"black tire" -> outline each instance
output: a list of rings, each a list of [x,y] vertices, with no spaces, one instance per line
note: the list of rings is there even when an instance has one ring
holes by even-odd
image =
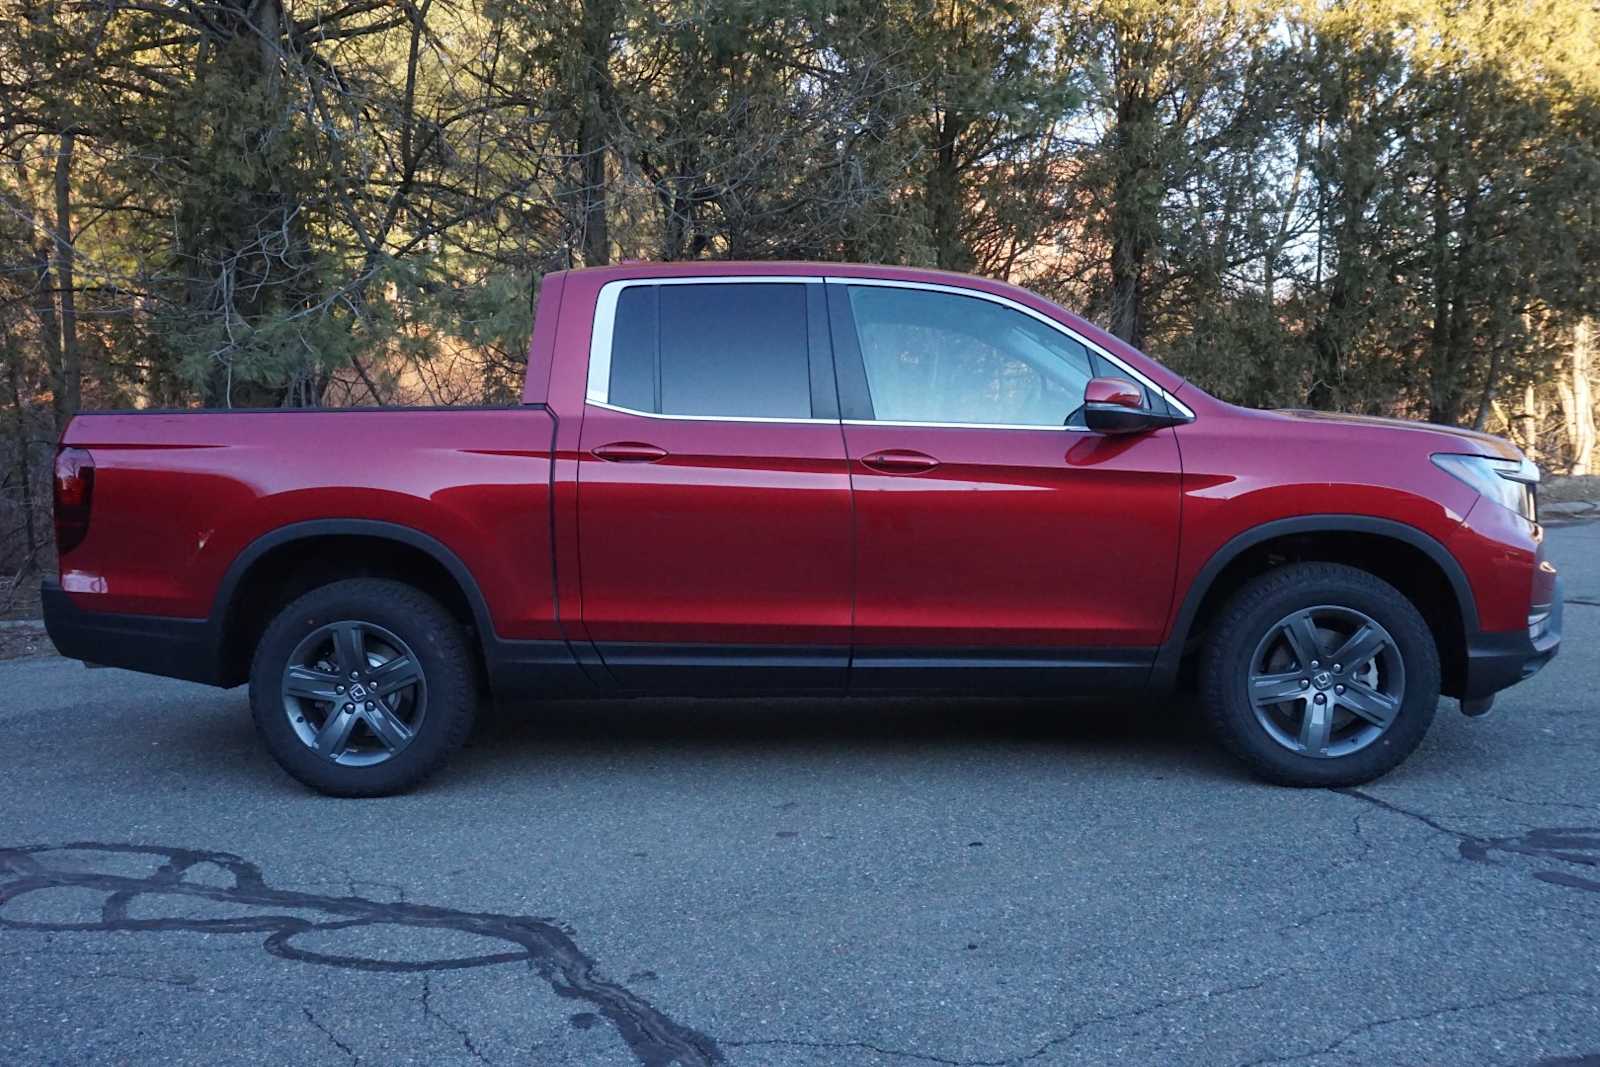
[[[318,792],[339,797],[374,797],[406,791],[440,768],[470,734],[478,703],[477,681],[472,651],[463,628],[435,599],[404,583],[385,579],[364,578],[339,581],[313,590],[288,605],[269,623],[256,648],[250,675],[251,708],[256,729],[271,754],[288,774]],[[316,729],[294,710],[302,708],[305,716],[332,715],[334,706],[315,702],[303,705],[286,697],[284,676],[297,652],[326,628],[349,622],[368,627],[371,635],[386,630],[413,655],[420,684],[394,699],[418,702],[421,708],[408,739],[386,756],[378,732],[354,715],[351,738],[369,737],[370,758],[383,760],[369,765],[346,765],[320,754],[296,731]]]
[[[1433,720],[1440,692],[1440,664],[1434,636],[1416,607],[1392,585],[1358,568],[1333,563],[1301,563],[1282,566],[1249,582],[1235,593],[1212,625],[1201,658],[1200,695],[1210,725],[1222,744],[1262,780],[1300,788],[1349,786],[1371,781],[1393,769],[1415,750]],[[1249,681],[1257,649],[1281,622],[1295,613],[1325,607],[1362,613],[1386,630],[1399,657],[1403,682],[1392,696],[1400,704],[1386,728],[1365,746],[1345,754],[1317,758],[1293,750],[1274,738],[1258,716],[1250,698]],[[1349,729],[1366,730],[1367,725],[1348,717]]]

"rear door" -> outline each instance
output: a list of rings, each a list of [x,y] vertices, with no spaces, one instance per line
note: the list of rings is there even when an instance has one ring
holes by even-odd
[[[851,614],[851,497],[833,374],[823,283],[818,278],[646,279],[608,283],[598,299],[578,469],[579,546],[583,622],[605,664],[624,688],[713,691],[731,688],[838,688],[845,682]]]
[[[1179,458],[1173,430],[1109,437],[1086,430],[1080,411],[1087,381],[1098,374],[1135,375],[1051,319],[998,296],[946,286],[834,279],[828,285],[855,508],[856,594],[852,687],[1101,687],[1142,684],[1164,629],[1174,581],[1180,503]]]

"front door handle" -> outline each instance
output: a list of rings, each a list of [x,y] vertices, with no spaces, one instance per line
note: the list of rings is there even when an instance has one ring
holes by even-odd
[[[894,474],[910,474],[924,472],[933,469],[939,465],[939,461],[933,457],[917,451],[900,449],[888,449],[874,452],[862,457],[860,461],[864,466],[883,473]]]
[[[592,451],[592,455],[609,462],[648,463],[665,458],[669,453],[665,450],[647,443],[635,442],[617,442],[596,447]]]

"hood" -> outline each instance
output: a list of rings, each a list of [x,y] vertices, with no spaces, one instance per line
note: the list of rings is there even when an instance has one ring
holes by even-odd
[[[1390,418],[1308,410],[1276,410],[1272,414],[1297,422],[1325,424],[1331,423],[1402,432],[1427,434],[1439,439],[1439,451],[1452,451],[1518,460],[1523,458],[1522,452],[1509,440],[1479,431],[1445,425]]]

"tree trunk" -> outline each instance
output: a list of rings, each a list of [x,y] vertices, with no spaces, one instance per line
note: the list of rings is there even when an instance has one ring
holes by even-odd
[[[610,247],[607,204],[606,162],[607,144],[606,116],[611,91],[610,48],[618,13],[616,0],[584,0],[581,35],[583,68],[582,107],[577,148],[580,161],[580,208],[581,244],[585,266],[603,265],[610,261]]]
[[[4,338],[10,398],[14,416],[14,446],[16,453],[17,472],[20,480],[21,496],[26,542],[26,555],[18,569],[18,581],[28,572],[35,561],[40,542],[35,524],[35,516],[29,434],[26,422],[26,411],[22,399],[20,366],[22,359],[22,352],[10,343],[9,338]]]
[[[1157,118],[1153,102],[1145,98],[1137,70],[1120,75],[1132,83],[1119,90],[1116,123],[1111,135],[1114,173],[1110,219],[1111,240],[1110,331],[1138,349],[1143,347],[1146,328],[1146,270],[1159,230],[1156,214],[1162,201],[1157,164],[1153,157]]]
[[[1450,324],[1453,316],[1450,281],[1453,277],[1449,247],[1450,225],[1449,202],[1445,186],[1446,171],[1442,162],[1437,169],[1431,203],[1433,253],[1432,260],[1434,289],[1433,314],[1430,337],[1429,421],[1453,426],[1459,409],[1459,393],[1455,387],[1453,369],[1450,356]]]
[[[59,327],[60,331],[59,362],[54,368],[54,406],[57,432],[64,429],[66,422],[80,407],[82,373],[75,305],[75,249],[71,218],[71,172],[75,138],[72,132],[61,135],[54,176],[55,220],[52,235],[54,250]]]
[[[53,255],[52,244],[46,239],[34,251],[34,283],[30,301],[38,329],[40,345],[45,354],[46,362],[51,374],[53,391],[59,390],[58,374],[62,364],[60,326],[55,291],[56,284],[52,269]],[[56,428],[58,434],[63,427],[59,421]],[[59,413],[59,401],[53,401],[54,405]]]
[[[940,269],[966,271],[972,269],[974,259],[961,234],[963,207],[957,144],[970,123],[964,117],[942,111],[934,124],[933,165],[926,178],[926,198],[929,224],[937,265]]]
[[[1596,427],[1593,387],[1590,375],[1593,364],[1594,324],[1591,319],[1581,319],[1574,328],[1569,360],[1569,379],[1561,383],[1560,396],[1570,455],[1568,474],[1583,475],[1595,473]]]
[[[1523,442],[1522,448],[1529,459],[1537,461],[1539,457],[1539,430],[1541,421],[1535,388],[1532,384],[1525,387],[1522,409],[1517,416],[1519,432]]]
[[[1491,412],[1498,382],[1504,349],[1504,345],[1497,344],[1492,352],[1479,402],[1477,413],[1473,421],[1472,428],[1477,431],[1483,431]]]

